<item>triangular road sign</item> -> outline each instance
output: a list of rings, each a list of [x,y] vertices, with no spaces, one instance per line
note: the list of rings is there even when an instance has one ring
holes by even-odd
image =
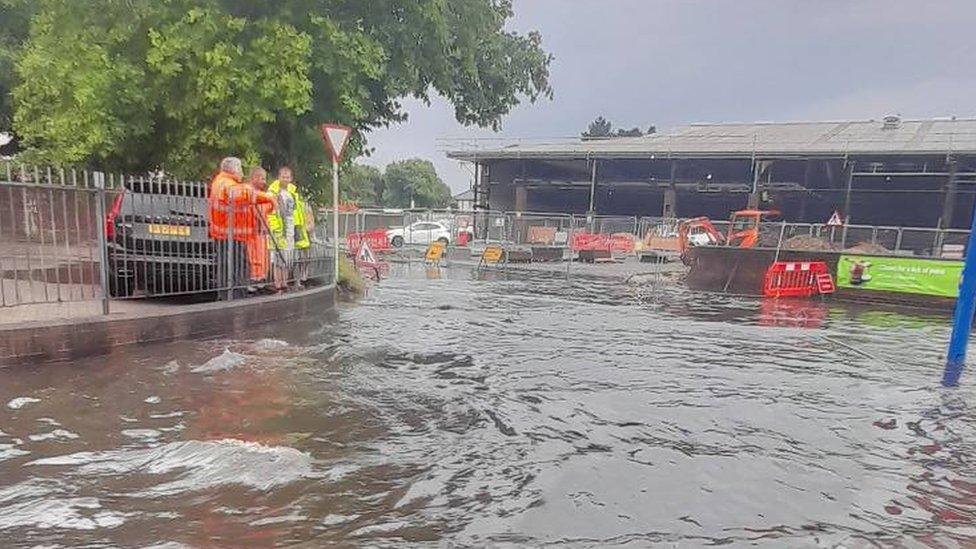
[[[357,257],[357,262],[372,264],[377,263],[376,257],[366,242],[363,242],[358,252]]]
[[[322,136],[328,147],[332,156],[333,161],[338,162],[341,158],[352,131],[349,127],[336,124],[322,124],[321,129]]]
[[[836,209],[830,218],[827,223],[827,226],[842,226],[843,222],[838,211]]]

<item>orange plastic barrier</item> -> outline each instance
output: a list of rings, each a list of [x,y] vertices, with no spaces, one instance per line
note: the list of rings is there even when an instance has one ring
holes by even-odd
[[[571,250],[578,251],[609,250],[613,252],[621,252],[628,253],[633,252],[635,239],[634,235],[627,233],[604,234],[598,233],[574,232],[570,244]]]
[[[361,246],[365,241],[374,252],[380,252],[389,251],[391,247],[386,228],[378,228],[367,231],[347,234],[347,246],[351,253],[356,254]]]
[[[570,246],[573,251],[581,251],[604,250],[609,249],[609,236],[604,234],[589,233],[583,232],[574,232],[571,239]]]
[[[834,292],[834,285],[825,262],[774,262],[766,272],[763,291],[765,297],[807,297],[818,294],[830,293]]]

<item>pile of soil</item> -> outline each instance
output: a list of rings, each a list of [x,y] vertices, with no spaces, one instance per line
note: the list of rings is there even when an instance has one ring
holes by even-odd
[[[796,250],[821,251],[833,251],[837,248],[830,242],[823,239],[806,235],[797,235],[784,241],[783,245],[783,249]]]
[[[843,250],[846,252],[851,252],[863,254],[889,254],[890,250],[879,244],[867,242],[861,242]]]

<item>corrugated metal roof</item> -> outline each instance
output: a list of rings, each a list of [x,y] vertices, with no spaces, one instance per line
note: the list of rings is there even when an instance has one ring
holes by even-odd
[[[976,119],[929,119],[925,120],[901,120],[895,128],[886,128],[881,120],[818,122],[694,124],[679,127],[667,132],[640,137],[515,144],[507,146],[460,148],[448,152],[448,157],[466,160],[514,158],[566,158],[611,157],[619,158],[657,156],[687,157],[692,156],[730,157],[825,156],[841,156],[847,154],[942,154],[950,152],[961,154],[976,154]]]

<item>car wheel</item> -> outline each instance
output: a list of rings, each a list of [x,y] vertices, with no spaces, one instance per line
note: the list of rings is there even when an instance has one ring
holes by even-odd
[[[402,236],[394,236],[391,240],[391,245],[396,248],[400,248],[404,245],[404,240]]]

